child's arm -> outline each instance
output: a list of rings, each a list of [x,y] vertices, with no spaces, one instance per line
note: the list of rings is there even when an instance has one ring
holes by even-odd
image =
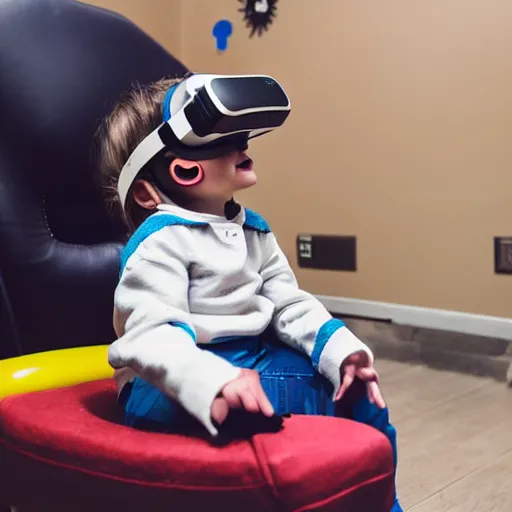
[[[211,420],[211,408],[213,401],[227,383],[239,377],[240,369],[212,353],[198,348],[195,342],[195,334],[190,318],[188,304],[188,263],[183,256],[186,252],[186,242],[176,234],[182,227],[172,226],[153,234],[142,243],[128,260],[115,293],[114,327],[119,337],[109,348],[109,362],[114,368],[129,367],[136,371],[141,377],[156,386],[163,392],[178,400],[188,412],[199,420],[214,436],[218,433]]]
[[[280,248],[273,233],[266,234],[265,246],[266,260],[261,271],[263,282],[261,293],[272,301],[276,308],[273,324],[281,341],[307,354],[320,373],[330,380],[334,387],[334,395],[338,394],[341,384],[341,368],[351,355],[360,354],[370,367],[373,363],[373,355],[370,349],[349,330],[341,320],[335,319],[315,297],[299,288],[294,274],[285,255]]]

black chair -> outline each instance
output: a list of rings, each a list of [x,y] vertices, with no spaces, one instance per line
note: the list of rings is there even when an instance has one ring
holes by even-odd
[[[145,83],[170,75],[183,75],[187,68],[134,24],[118,14],[72,0],[0,0],[0,358],[70,347],[109,343],[113,340],[112,315],[113,294],[118,276],[118,254],[125,235],[122,226],[108,217],[99,188],[93,178],[95,171],[91,151],[92,136],[101,118],[108,113],[121,94],[135,82]]]

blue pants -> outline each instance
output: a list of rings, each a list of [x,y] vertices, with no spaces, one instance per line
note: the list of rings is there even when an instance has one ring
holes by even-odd
[[[380,409],[368,400],[364,383],[356,380],[339,403],[333,403],[332,398],[333,388],[329,381],[315,371],[309,358],[285,345],[275,341],[275,336],[264,336],[258,337],[250,337],[231,339],[225,339],[220,342],[201,346],[201,348],[214,352],[238,367],[253,369],[259,372],[262,386],[277,414],[299,414],[337,416],[351,419],[374,427],[386,435],[392,446],[395,468],[397,463],[396,429],[389,423],[388,409]],[[124,407],[126,424],[135,428],[186,433],[197,431],[200,427],[199,422],[189,415],[180,405],[140,378],[136,379],[122,390],[120,401]],[[403,512],[397,498],[391,512]]]

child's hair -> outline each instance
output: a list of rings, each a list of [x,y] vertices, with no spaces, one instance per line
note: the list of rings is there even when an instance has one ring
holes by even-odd
[[[173,85],[180,82],[183,78],[165,78],[144,86],[138,84],[129,91],[123,95],[110,114],[103,119],[95,135],[95,149],[100,173],[99,177],[110,213],[119,216],[124,222],[131,234],[152,212],[138,205],[129,192],[124,211],[121,204],[117,189],[118,180],[121,170],[131,154],[141,141],[162,123],[162,106],[165,94]],[[150,167],[162,165],[168,166],[174,155],[167,152],[156,156],[145,166],[144,172]]]

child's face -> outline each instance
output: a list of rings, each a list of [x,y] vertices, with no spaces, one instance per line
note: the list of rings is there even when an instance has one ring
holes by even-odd
[[[204,171],[204,179],[198,184],[190,188],[192,193],[197,199],[218,199],[227,201],[232,197],[235,192],[248,188],[255,184],[257,180],[257,176],[253,170],[253,162],[247,155],[245,151],[238,150],[224,156],[209,160],[204,160],[199,162]]]
[[[226,202],[230,200],[236,192],[250,187],[256,183],[257,177],[253,170],[253,162],[243,150],[235,150],[227,155],[213,159],[198,161],[204,172],[204,178],[199,183],[186,188],[186,194],[194,206],[202,208],[209,204],[207,211],[211,213],[218,211],[222,212]],[[163,201],[159,194],[152,184],[145,179],[136,180],[132,188],[133,198],[138,205],[146,209],[152,210]]]

